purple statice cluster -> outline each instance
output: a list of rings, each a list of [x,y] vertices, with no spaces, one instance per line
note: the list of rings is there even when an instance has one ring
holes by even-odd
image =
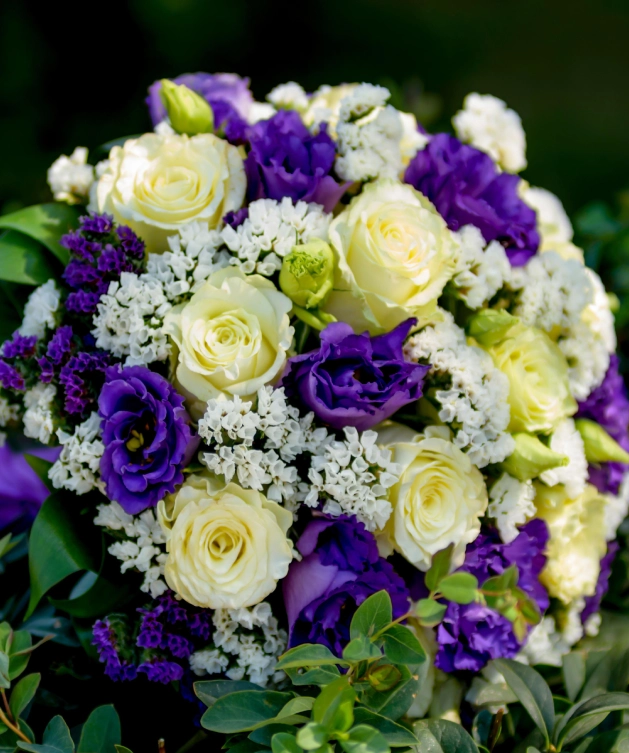
[[[29,372],[27,362],[35,355],[37,347],[37,336],[23,336],[16,330],[10,340],[5,341],[0,352],[0,384],[7,390],[22,392],[26,389]]]
[[[355,518],[343,516],[332,519],[322,516],[311,519],[295,546],[302,556],[301,561],[294,561],[283,583],[283,592],[289,626],[289,647],[305,643],[322,643],[338,656],[349,640],[351,619],[358,606],[369,596],[383,589],[390,594],[393,606],[393,617],[398,618],[409,610],[409,593],[403,580],[386,559],[380,557],[374,536]]]
[[[461,671],[479,672],[492,658],[511,658],[516,655],[522,646],[514,633],[512,623],[503,615],[485,605],[474,603],[464,605],[449,602],[442,622],[437,629],[438,649],[434,664],[444,672]],[[545,522],[540,519],[534,519],[522,527],[518,536],[510,544],[503,544],[495,530],[484,532],[467,548],[465,562],[459,571],[472,573],[481,584],[491,577],[499,575],[513,565],[517,566],[519,576],[518,585],[538,606],[541,614],[549,607],[549,597],[538,578],[545,565],[546,559],[544,552],[549,535]]]
[[[596,421],[624,450],[629,451],[629,398],[623,378],[618,369],[619,363],[618,357],[614,353],[610,359],[610,364],[603,381],[600,386],[593,390],[586,400],[579,403],[578,417]],[[628,466],[617,461],[589,467],[589,480],[603,493],[617,494]]]
[[[206,644],[211,636],[212,628],[211,612],[176,600],[171,592],[166,592],[148,608],[140,608],[136,611],[141,615],[131,629],[127,619],[120,615],[111,615],[102,620],[98,620],[93,627],[93,644],[98,652],[100,661],[105,664],[105,673],[114,681],[135,680],[139,673],[145,674],[148,680],[165,684],[182,679],[187,668],[188,658],[194,650]]]
[[[90,315],[95,312],[101,296],[107,292],[110,282],[119,279],[122,272],[132,272],[141,273],[144,269],[145,246],[132,230],[125,226],[114,226],[113,218],[105,214],[80,217],[80,228],[63,236],[59,243],[70,252],[70,260],[63,274],[63,279],[71,290],[65,303],[67,311],[80,315]]]

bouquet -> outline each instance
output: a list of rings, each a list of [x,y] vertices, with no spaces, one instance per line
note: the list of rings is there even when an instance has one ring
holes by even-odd
[[[527,161],[520,117],[496,97],[470,94],[453,120],[455,134],[428,134],[412,115],[388,105],[389,90],[371,84],[323,86],[311,95],[294,82],[275,87],[264,104],[253,100],[246,78],[198,73],[152,84],[147,101],[153,131],[102,146],[90,162],[85,147],[55,161],[47,176],[55,201],[0,217],[0,274],[4,287],[0,414],[2,426],[57,449],[53,458],[28,459],[50,491],[30,531],[30,615],[47,599],[72,618],[79,634],[113,682],[169,683],[190,702],[204,729],[226,735],[226,747],[240,751],[381,753],[395,747],[445,751],[492,749],[510,734],[544,750],[559,750],[589,733],[612,711],[629,706],[624,693],[587,700],[556,720],[550,690],[533,666],[563,667],[575,643],[598,632],[620,525],[629,508],[629,401],[619,373],[611,298],[572,241],[573,229],[557,196],[518,177]],[[519,701],[529,715],[514,714],[507,735],[503,715]],[[582,679],[567,692],[574,701],[586,680]]]

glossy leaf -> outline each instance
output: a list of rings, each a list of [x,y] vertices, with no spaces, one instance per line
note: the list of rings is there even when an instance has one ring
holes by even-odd
[[[420,742],[419,750],[428,753],[439,753],[439,748],[430,747],[430,739],[425,733],[429,734],[438,744],[444,753],[479,753],[478,747],[472,738],[460,724],[440,719],[426,719],[415,723],[413,729]]]
[[[390,690],[401,681],[402,677],[401,669],[391,664],[379,664],[376,666],[372,666],[367,675],[367,680],[372,688],[380,692],[385,692]]]
[[[46,203],[25,208],[12,213],[0,216],[0,228],[15,230],[38,241],[54,254],[64,265],[68,263],[69,257],[69,252],[59,244],[60,237],[78,225],[79,209],[62,203]]]
[[[286,703],[286,704],[277,715],[276,718],[278,721],[296,714],[300,714],[304,712],[311,711],[315,701],[315,697],[305,696],[297,696]]]
[[[417,745],[417,738],[411,731],[402,725],[382,715],[363,707],[357,707],[354,711],[354,720],[356,725],[370,725],[380,732],[391,747],[404,747]]]
[[[92,712],[83,726],[78,746],[77,753],[114,753],[115,746],[120,744],[121,736],[120,718],[112,705],[105,705],[97,708]]]
[[[14,718],[18,718],[33,698],[41,680],[41,674],[37,673],[33,673],[22,678],[15,686],[12,690],[10,698],[10,708]]]
[[[69,728],[61,716],[55,716],[50,722],[44,731],[42,744],[30,744],[19,741],[18,745],[21,749],[35,753],[74,753],[74,744],[71,737]]]
[[[226,734],[231,734],[244,731],[249,731],[274,719],[288,701],[292,698],[291,694],[272,691],[245,690],[228,694],[217,699],[214,703],[204,714],[201,720],[202,727],[211,731]]]
[[[384,650],[388,659],[395,664],[416,665],[423,663],[426,658],[425,652],[418,640],[409,628],[399,625],[394,625],[385,632],[382,637]]]
[[[357,609],[352,619],[350,626],[350,638],[353,639],[362,635],[364,636],[371,637],[386,627],[392,620],[392,605],[390,595],[385,591],[379,591],[366,599]]]
[[[415,605],[415,613],[421,624],[427,627],[433,627],[439,624],[442,620],[448,606],[433,599],[422,599]]]
[[[339,664],[347,667],[349,663],[335,657],[327,647],[321,644],[303,644],[289,650],[280,657],[276,667],[277,670],[283,669],[331,665],[335,665]]]
[[[390,749],[389,745],[383,736],[378,730],[366,725],[358,725],[349,731],[349,738],[340,740],[341,748],[348,753],[389,753]]]
[[[55,277],[56,271],[47,257],[47,253],[40,243],[27,236],[12,230],[8,230],[0,235],[0,280],[33,286],[43,284],[49,279]]]
[[[11,681],[15,680],[26,668],[30,659],[30,652],[28,651],[32,646],[32,637],[26,630],[18,630],[13,633],[13,637],[9,651],[9,677]]]
[[[50,493],[54,493],[54,488],[48,474],[51,467],[52,467],[53,463],[37,456],[25,452],[24,458],[50,492]]]
[[[296,739],[298,746],[304,750],[311,751],[319,749],[328,741],[329,733],[325,726],[319,723],[312,722],[307,724],[297,732]]]
[[[439,584],[439,590],[447,600],[461,604],[468,604],[473,602],[477,598],[478,582],[476,577],[469,573],[463,572],[457,572],[443,578]]]
[[[585,658],[581,652],[574,651],[565,655],[562,660],[562,671],[564,683],[568,697],[574,703],[585,681],[586,669]]]
[[[97,573],[91,571],[85,574],[91,581],[92,585],[82,593],[68,599],[49,599],[52,605],[74,617],[83,619],[95,617],[119,609],[121,605],[133,595],[132,589],[126,584],[113,583]]]
[[[314,667],[309,669],[297,668],[287,668],[284,670],[295,686],[316,685],[326,685],[338,678],[341,674],[335,664],[321,667]]]
[[[450,571],[452,556],[454,545],[452,544],[446,548],[438,552],[433,556],[431,566],[427,572],[425,578],[426,587],[432,592],[436,591],[441,581]]]
[[[248,739],[260,745],[270,748],[271,746],[272,738],[277,734],[286,732],[290,734],[294,737],[295,733],[295,726],[293,725],[282,722],[273,722],[254,730],[248,735]]]
[[[561,720],[557,726],[555,737],[558,749],[570,744],[587,734],[599,724],[613,711],[624,711],[629,709],[629,693],[606,693],[593,697],[574,706]]]
[[[263,692],[264,688],[248,681],[240,680],[213,680],[211,681],[200,681],[194,683],[194,691],[198,698],[209,707],[213,705],[217,699],[222,697],[227,694],[246,690]]]
[[[314,721],[321,724],[330,731],[346,732],[353,725],[353,707],[356,695],[354,688],[350,685],[347,677],[341,677],[334,682],[324,687],[315,702],[312,711],[312,717]]]
[[[380,658],[381,652],[375,644],[365,635],[361,635],[349,642],[343,651],[343,658],[349,662],[357,662],[373,658]]]
[[[3,651],[0,654],[0,689],[9,689],[11,684],[9,676],[9,658],[8,654]]]
[[[360,700],[368,708],[394,720],[399,719],[410,707],[419,688],[419,682],[413,678],[413,669],[400,664],[397,668],[401,676],[399,681],[390,690],[383,692],[370,688],[362,693]]]
[[[272,753],[302,753],[302,749],[298,744],[294,735],[285,732],[281,732],[274,735],[271,741]]]

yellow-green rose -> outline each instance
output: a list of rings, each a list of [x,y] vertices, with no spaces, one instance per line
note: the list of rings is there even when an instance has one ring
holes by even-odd
[[[252,606],[260,602],[275,590],[278,581],[286,576],[292,557],[292,546],[286,535],[292,523],[292,513],[254,490],[246,490],[234,483],[221,487],[209,477],[191,476],[176,494],[158,503],[158,517],[167,537],[168,556],[165,565],[165,579],[170,588],[191,605],[213,609],[235,609]]]
[[[246,276],[237,268],[229,267],[213,274],[187,303],[175,307],[166,317],[166,328],[178,347],[176,371],[176,379],[185,392],[203,403],[220,395],[247,397],[254,395],[260,387],[271,382],[278,377],[286,361],[286,353],[292,341],[293,330],[288,315],[293,302],[276,288],[271,281],[259,275]]]
[[[443,427],[431,427],[422,435],[417,435],[414,441],[402,441],[389,445],[393,452],[393,461],[401,465],[403,469],[400,479],[389,491],[388,498],[394,509],[385,529],[390,545],[420,570],[429,570],[434,554],[454,543],[453,561],[458,567],[463,561],[466,545],[475,540],[480,532],[480,519],[488,506],[488,493],[482,475],[463,452],[449,440],[449,431]],[[391,433],[382,437],[386,440],[391,438]]]
[[[435,310],[437,300],[455,270],[456,243],[452,234],[435,208],[423,195],[411,187],[390,179],[383,179],[368,185],[331,224],[328,234],[338,260],[334,289],[323,308],[338,319],[349,323],[358,331],[367,328],[372,334],[389,331],[410,316],[427,317]]]
[[[191,136],[148,133],[112,148],[106,169],[94,186],[90,206],[93,211],[111,213],[117,222],[131,227],[146,242],[149,252],[159,252],[166,249],[166,237],[175,233],[184,225],[193,221],[203,222],[211,229],[217,227],[225,213],[241,208],[245,195],[246,183],[243,161],[237,148],[212,134],[206,133]]]
[[[563,485],[548,487],[542,484],[536,484],[536,498],[537,516],[546,521],[551,535],[546,549],[547,563],[539,578],[552,596],[567,604],[580,597],[592,596],[595,592],[600,570],[600,561],[606,552],[605,508],[606,500],[593,485],[588,485],[583,493],[575,499],[569,498]]]
[[[495,364],[508,378],[510,387],[509,400],[511,415],[509,432],[551,432],[562,420],[576,413],[577,405],[571,394],[568,378],[568,364],[559,347],[541,330],[519,324],[510,329],[507,336],[495,345],[487,348]]]

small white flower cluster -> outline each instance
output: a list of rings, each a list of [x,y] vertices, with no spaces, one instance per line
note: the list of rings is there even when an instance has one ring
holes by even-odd
[[[337,142],[338,156],[336,162],[336,172],[342,180],[363,181],[381,178],[397,178],[403,167],[401,149],[401,142],[404,136],[403,124],[398,111],[386,103],[390,96],[390,92],[386,88],[369,84],[361,84],[342,100],[337,127]]]
[[[533,257],[525,266],[513,269],[509,285],[511,289],[519,291],[517,304],[513,312],[525,325],[537,327],[549,333],[557,328],[567,333],[579,323],[584,309],[593,299],[593,291],[591,282],[583,265],[574,259],[564,259],[556,252],[550,251]]]
[[[459,295],[469,308],[473,310],[479,309],[501,289],[511,273],[511,267],[503,247],[498,241],[492,241],[487,247],[482,234],[475,226],[467,225],[454,235],[459,243],[459,248],[456,271],[452,279],[452,283],[457,290]]]
[[[562,611],[555,616],[547,615],[543,617],[540,623],[533,628],[529,635],[526,643],[516,657],[518,661],[532,665],[542,664],[558,667],[562,666],[562,659],[584,635],[595,636],[598,632],[601,619],[600,613],[594,614],[582,625],[581,614],[586,603],[580,598],[574,601],[567,610]]]
[[[569,464],[542,472],[540,478],[547,486],[553,486],[563,483],[570,498],[576,498],[582,494],[585,489],[588,477],[588,465],[585,455],[585,450],[583,440],[572,419],[566,419],[560,423],[551,436],[550,441],[550,449],[569,458]]]
[[[0,428],[5,428],[10,422],[18,420],[18,406],[14,404],[12,406],[5,397],[0,396]],[[4,446],[6,442],[6,433],[1,431],[0,432],[0,447]]]
[[[355,516],[370,531],[382,529],[391,515],[392,507],[387,498],[387,490],[399,480],[402,468],[391,460],[391,450],[379,447],[377,443],[378,434],[373,431],[358,432],[355,427],[344,427],[345,439],[339,441],[331,438],[322,446],[322,451],[313,456],[308,474],[311,487],[303,503],[314,508],[324,499],[323,512],[335,516],[346,514]]]
[[[217,251],[222,242],[220,234],[217,230],[208,230],[207,225],[194,222],[183,226],[177,235],[171,236],[167,239],[170,250],[160,254],[150,254],[147,263],[147,271],[139,278],[143,281],[153,281],[160,284],[167,300],[174,304],[179,303],[182,297],[194,291],[213,273],[229,265],[230,255],[226,250]]]
[[[48,170],[47,177],[48,183],[55,200],[75,204],[87,198],[94,180],[94,168],[87,163],[88,151],[86,147],[76,147],[70,156],[62,155],[56,159]]]
[[[507,108],[505,102],[493,96],[471,93],[464,99],[464,108],[455,115],[452,122],[458,137],[490,155],[494,161],[507,171],[518,173],[526,167],[526,140],[520,117],[514,110]]]
[[[23,418],[24,436],[35,439],[44,444],[48,444],[55,431],[55,424],[52,410],[57,392],[55,385],[39,383],[24,394],[24,405],[26,409]]]
[[[163,594],[168,588],[164,580],[164,566],[167,556],[165,549],[166,538],[153,509],[148,509],[136,516],[126,513],[116,501],[106,504],[102,504],[97,507],[98,514],[94,520],[94,524],[116,531],[123,531],[128,540],[114,542],[107,550],[111,555],[122,561],[121,572],[134,568],[145,575],[141,590],[155,598]]]
[[[504,543],[511,543],[519,534],[518,526],[525,523],[536,514],[536,508],[534,503],[535,491],[532,481],[521,482],[504,472],[501,477],[494,483],[489,492],[488,514],[494,519],[501,538]]]
[[[152,279],[143,279],[134,273],[123,272],[119,281],[111,281],[107,294],[101,296],[97,312],[94,317],[92,333],[96,339],[96,346],[107,350],[117,357],[126,356],[125,365],[146,365],[158,360],[165,360],[171,352],[168,338],[163,329],[163,318],[171,306],[160,283]]]
[[[294,505],[304,490],[295,467],[289,464],[298,455],[306,452],[315,453],[327,436],[326,429],[312,429],[313,414],[300,418],[298,409],[287,404],[283,388],[275,389],[267,385],[258,391],[256,411],[252,409],[252,402],[243,402],[237,395],[233,400],[215,399],[208,401],[206,413],[198,425],[199,434],[213,451],[201,454],[201,460],[212,472],[223,476],[228,483],[235,475],[241,487],[264,491],[269,499]]]
[[[191,668],[197,676],[221,673],[233,680],[241,680],[246,677],[252,682],[265,687],[271,679],[277,682],[283,678],[284,673],[275,671],[278,656],[285,651],[287,643],[287,633],[279,628],[277,619],[272,615],[271,607],[268,602],[262,602],[251,608],[243,608],[236,610],[216,610],[213,615],[214,631],[212,639],[214,646],[194,652],[189,659]]]
[[[30,295],[25,306],[23,320],[19,331],[22,336],[36,336],[40,338],[44,336],[47,328],[54,329],[56,325],[55,314],[59,308],[60,298],[60,292],[54,280],[50,279],[44,284],[36,288]]]
[[[520,185],[520,193],[523,200],[536,211],[538,226],[542,239],[542,250],[552,249],[553,245],[564,244],[568,243],[572,240],[574,233],[572,225],[560,199],[548,190],[530,186],[523,181]]]
[[[248,218],[236,228],[226,225],[221,232],[221,239],[233,255],[230,263],[240,267],[245,274],[257,273],[266,276],[270,276],[281,268],[282,258],[288,254],[295,245],[306,243],[314,237],[327,240],[331,215],[325,212],[320,205],[301,201],[294,204],[289,197],[284,197],[280,202],[269,199],[261,199],[250,203]]]
[[[301,85],[295,82],[291,81],[284,84],[281,84],[275,87],[267,94],[266,99],[277,109],[287,109],[302,112],[308,107],[309,102],[308,95]]]
[[[85,421],[77,426],[72,434],[67,433],[60,429],[56,432],[63,449],[58,459],[49,470],[49,478],[56,489],[64,488],[74,492],[78,495],[84,494],[95,488],[104,493],[104,486],[99,477],[100,460],[104,451],[104,446],[100,437],[101,418],[94,411]]]
[[[509,386],[507,377],[495,367],[490,356],[481,349],[467,344],[464,331],[455,324],[451,314],[443,312],[444,320],[426,328],[411,337],[405,345],[405,355],[409,361],[431,364],[423,394],[436,400],[441,406],[438,415],[440,420],[450,425],[454,433],[454,444],[467,454],[470,459],[477,467],[482,468],[491,463],[501,462],[514,451],[514,441],[507,429],[511,417],[508,400]],[[451,382],[448,389],[430,389],[431,377],[440,381],[445,377],[449,377]]]

